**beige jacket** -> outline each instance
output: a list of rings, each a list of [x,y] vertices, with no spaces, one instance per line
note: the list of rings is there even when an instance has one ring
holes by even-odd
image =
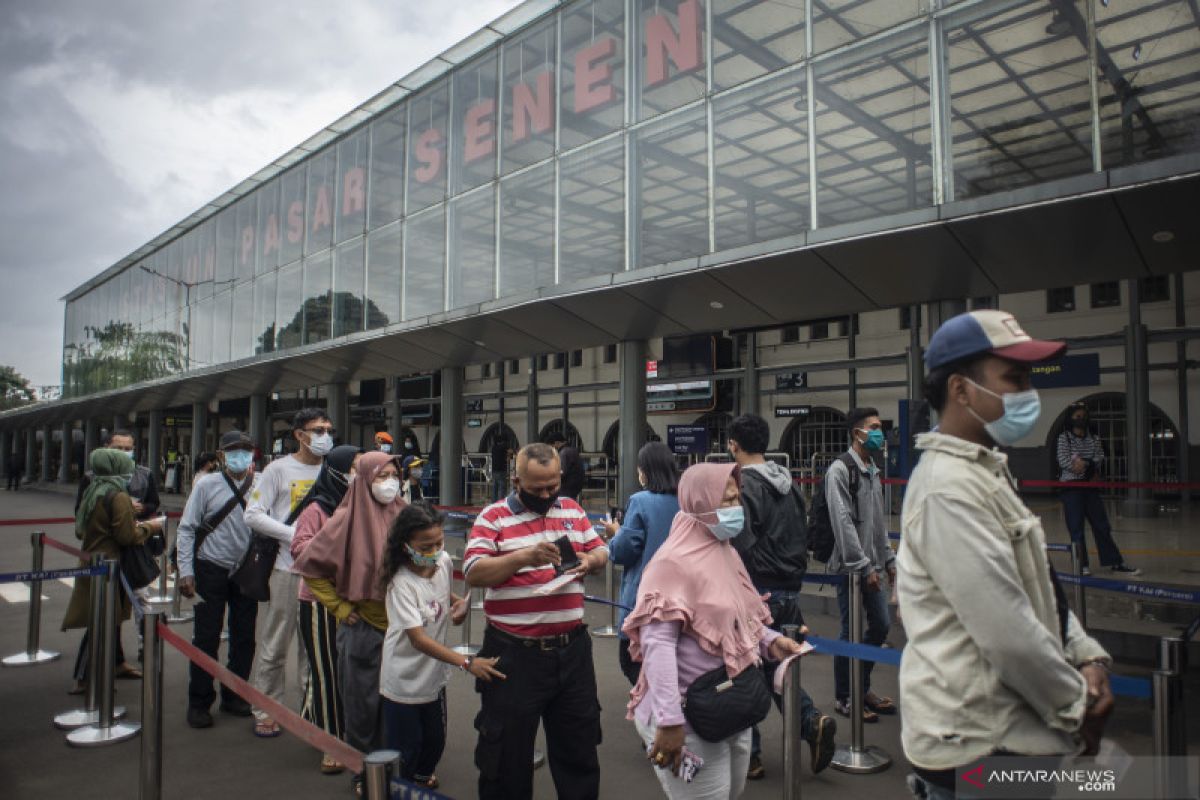
[[[1077,752],[1076,736],[1086,708],[1086,683],[1076,666],[1089,659],[1109,659],[1103,648],[1082,629],[1073,613],[1068,614],[1067,643],[1063,646],[1041,522],[1020,500],[1004,454],[939,432],[919,435],[915,444],[923,453],[907,488],[902,515],[902,539],[896,563],[899,604],[908,639],[900,672],[903,747],[910,762],[925,769],[953,769],[1000,749],[1028,756]]]

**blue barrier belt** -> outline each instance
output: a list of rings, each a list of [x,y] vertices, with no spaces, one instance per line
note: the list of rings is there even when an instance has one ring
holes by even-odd
[[[95,566],[55,570],[32,571],[13,573],[0,573],[0,583],[44,581],[78,577],[103,575],[107,573],[107,566]]]
[[[620,603],[589,595],[585,595],[585,601],[615,607],[623,610],[630,613],[633,609]]]
[[[453,800],[447,796],[431,789],[419,786],[397,777],[393,777],[388,788],[389,800]]]
[[[1044,548],[1048,551],[1063,552],[1071,552],[1073,548],[1068,544],[1047,543]]]
[[[1175,589],[1165,587],[1100,578],[1079,576],[1065,573],[1058,573],[1059,580],[1065,583],[1132,595],[1143,598],[1195,604],[1200,604],[1200,592]]]

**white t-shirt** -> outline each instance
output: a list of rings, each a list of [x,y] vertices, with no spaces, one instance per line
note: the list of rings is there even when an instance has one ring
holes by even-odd
[[[444,550],[438,561],[436,570],[430,578],[421,577],[405,566],[390,581],[386,598],[388,627],[383,646],[379,694],[394,702],[409,704],[421,704],[435,701],[448,680],[450,665],[422,653],[415,648],[406,633],[408,629],[422,627],[427,635],[437,641],[444,643],[450,618],[452,559]]]
[[[276,570],[291,570],[293,563],[290,547],[294,526],[283,524],[293,509],[305,496],[315,481],[321,469],[321,463],[307,465],[290,455],[271,462],[263,471],[251,492],[244,518],[247,524],[253,531],[279,540],[281,544],[274,566]]]

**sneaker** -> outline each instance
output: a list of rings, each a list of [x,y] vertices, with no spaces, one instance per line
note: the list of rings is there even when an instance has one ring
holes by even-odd
[[[1088,566],[1081,566],[1079,572],[1081,576],[1087,577],[1092,575],[1092,572]]]
[[[836,720],[826,715],[821,715],[817,722],[815,736],[809,741],[811,760],[811,768],[814,774],[818,774],[830,765],[836,750],[835,738],[837,726]]]
[[[850,717],[852,708],[851,704],[849,700],[835,700],[835,711],[839,714],[845,717]],[[864,706],[863,711],[863,721],[866,723],[879,723],[879,714]]]
[[[765,777],[765,771],[760,755],[751,755],[747,776],[747,780],[759,780]]]
[[[1136,576],[1141,574],[1141,570],[1125,563],[1121,563],[1111,568],[1112,572],[1124,575],[1131,577]]]
[[[189,706],[186,717],[188,726],[198,729],[213,727],[213,719],[209,710],[204,708],[194,707]]]
[[[223,700],[219,707],[222,712],[235,716],[242,717],[250,717],[252,714],[252,707],[248,702],[239,697],[235,697],[228,700]]]

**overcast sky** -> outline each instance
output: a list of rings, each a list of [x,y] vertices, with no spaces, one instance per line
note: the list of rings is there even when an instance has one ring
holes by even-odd
[[[518,4],[515,0],[455,0],[431,3],[418,0],[351,0],[342,4],[309,0],[199,0],[182,4],[139,0],[1,0],[0,5],[0,287],[0,364],[12,365],[36,386],[60,384],[64,295],[393,82]]]

